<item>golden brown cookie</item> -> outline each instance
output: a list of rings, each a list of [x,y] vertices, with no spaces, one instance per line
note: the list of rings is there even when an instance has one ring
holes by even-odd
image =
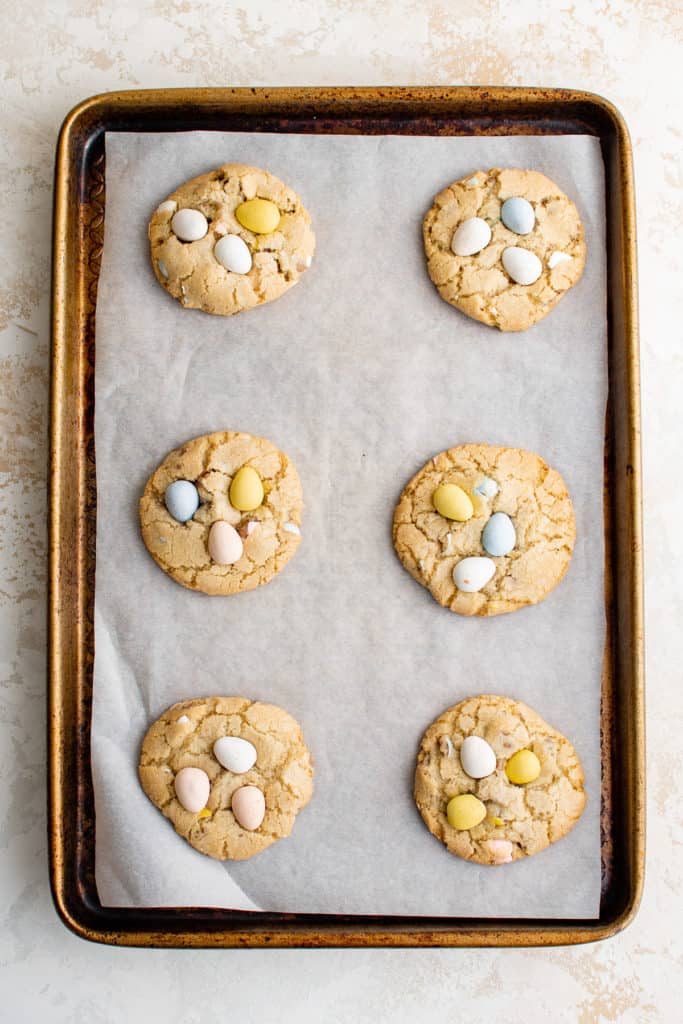
[[[231,315],[277,298],[298,282],[311,264],[315,246],[310,216],[295,192],[266,170],[239,164],[226,164],[216,170],[193,179],[180,186],[157,207],[149,223],[150,250],[153,269],[159,283],[186,308],[197,308],[213,314]]]
[[[226,431],[197,437],[168,455],[147,482],[139,507],[142,537],[150,553],[164,571],[183,586],[212,595],[228,595],[252,589],[271,580],[292,558],[301,540],[302,490],[297,471],[287,456],[267,440],[245,433]]]
[[[147,796],[172,823],[177,833],[198,851],[216,859],[245,860],[290,834],[297,814],[309,802],[313,791],[312,759],[297,721],[280,707],[237,697],[212,697],[185,701],[172,706],[150,727],[142,743],[138,777]]]
[[[571,743],[525,704],[500,696],[486,695],[470,698],[445,711],[425,732],[419,749],[414,788],[415,802],[430,831],[456,856],[485,865],[499,865],[531,856],[567,835],[579,819],[585,806],[584,777],[580,761]]]
[[[442,605],[459,614],[489,616],[515,610],[540,601],[560,582],[570,563],[576,531],[572,504],[563,478],[536,454],[519,449],[470,444],[449,449],[432,458],[405,487],[394,513],[393,535],[395,548],[404,567]]]
[[[448,186],[436,198],[424,220],[423,233],[429,275],[443,299],[474,319],[504,331],[522,331],[543,318],[581,277],[586,257],[584,230],[576,206],[552,181],[537,171],[495,168],[488,171],[479,171]]]

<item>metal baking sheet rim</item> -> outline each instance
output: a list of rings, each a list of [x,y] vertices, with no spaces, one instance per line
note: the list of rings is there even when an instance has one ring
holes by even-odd
[[[103,943],[132,946],[203,947],[388,946],[527,946],[575,944],[607,938],[629,925],[638,910],[644,879],[645,817],[644,668],[639,356],[634,182],[630,138],[622,116],[607,100],[589,93],[555,89],[465,87],[349,88],[144,90],[103,94],[84,101],[67,116],[60,134],[56,158],[53,239],[49,551],[48,821],[51,887],[57,911],[66,925],[83,938]],[[89,743],[92,686],[96,500],[94,431],[95,310],[105,211],[104,131],[198,129],[403,134],[591,134],[599,136],[605,163],[607,199],[609,392],[606,425],[605,466],[606,607],[608,630],[603,677],[601,727],[603,758],[602,812],[603,893],[599,918],[592,920],[465,919],[283,914],[190,908],[128,909],[101,907],[94,883],[94,814]]]

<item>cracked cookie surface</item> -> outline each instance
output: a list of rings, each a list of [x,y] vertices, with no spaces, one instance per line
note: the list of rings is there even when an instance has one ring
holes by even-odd
[[[197,308],[209,313],[228,316],[276,299],[298,282],[311,263],[315,247],[315,239],[309,214],[294,191],[266,170],[230,162],[213,171],[188,181],[168,196],[153,213],[149,225],[150,254],[155,275],[166,291],[188,308]],[[273,232],[258,234],[247,229],[236,218],[235,211],[243,202],[256,198],[266,199],[277,205],[281,219]],[[247,245],[252,257],[252,265],[247,274],[228,271],[217,259],[214,252],[217,242],[227,235],[235,235]],[[197,241],[181,241],[172,231],[172,218],[179,209],[199,210],[208,220],[208,232]]]
[[[304,742],[300,725],[289,713],[277,706],[236,697],[213,697],[185,701],[171,706],[149,729],[142,743],[138,772],[141,785],[147,796],[172,823],[177,833],[198,851],[216,859],[245,860],[291,833],[297,813],[310,801],[313,790],[312,757]],[[174,783],[177,772],[186,767],[199,768],[207,774],[211,785],[205,812],[194,813],[185,809],[176,797]],[[225,736],[238,737],[251,743],[256,750],[256,763],[246,772],[237,774],[224,768],[214,756],[213,744]],[[240,826],[231,809],[232,795],[243,786],[258,786],[265,798],[265,815],[257,830],[250,831]]]
[[[485,865],[503,864],[533,855],[565,836],[578,821],[585,807],[584,774],[577,754],[571,743],[525,704],[502,696],[484,695],[468,699],[444,712],[426,731],[420,745],[415,776],[414,795],[417,806],[429,830],[456,856]],[[485,778],[473,779],[463,770],[459,752],[467,736],[479,736],[492,747],[496,757],[496,769]],[[475,795],[486,806],[486,818],[468,830],[457,830],[449,824],[446,809],[450,798],[466,793]],[[505,767],[511,756],[521,749],[532,750],[539,759],[541,771],[535,780],[524,785],[516,785],[509,780]]]
[[[411,479],[402,493],[394,513],[393,536],[395,549],[404,567],[442,605],[459,614],[489,616],[513,611],[542,600],[560,582],[570,563],[576,531],[572,504],[563,478],[534,453],[518,449],[470,443],[449,449],[434,457]],[[511,518],[516,534],[515,547],[506,555],[492,558],[496,572],[481,590],[473,593],[457,589],[452,573],[459,561],[471,557],[489,557],[482,543],[482,530],[495,512],[502,512]],[[435,488],[444,483],[457,484],[472,500],[473,514],[465,523],[445,519],[433,506]],[[481,497],[475,489],[488,479],[494,481],[498,489],[492,498]]]
[[[495,168],[488,171],[478,171],[448,186],[436,198],[423,223],[423,235],[429,275],[443,299],[472,318],[505,331],[522,331],[542,319],[581,277],[587,256],[584,231],[576,205],[549,179],[537,171]],[[474,217],[482,218],[491,228],[491,240],[475,255],[458,256],[450,249],[454,233],[465,220]],[[507,247],[521,247],[541,259],[541,276],[531,285],[516,284],[504,269],[501,258]],[[519,234],[507,228],[500,219],[503,202],[515,196],[531,203],[535,217],[534,229],[528,234]]]
[[[171,452],[148,480],[139,507],[142,537],[147,548],[159,566],[176,581],[189,588],[211,595],[228,595],[252,589],[271,580],[292,558],[299,545],[303,499],[300,481],[293,463],[269,441],[243,432],[224,431],[200,436]],[[250,466],[260,475],[264,490],[263,502],[254,511],[242,512],[230,505],[229,490],[234,475],[244,466]],[[217,564],[209,556],[208,542],[211,526],[217,521],[227,522],[239,532],[243,545],[242,555],[233,565]],[[196,485],[201,504],[191,519],[184,523],[177,521],[167,510],[164,499],[166,488],[176,480],[188,480]]]

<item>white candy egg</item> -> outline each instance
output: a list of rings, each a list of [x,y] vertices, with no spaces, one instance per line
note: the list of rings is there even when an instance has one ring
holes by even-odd
[[[208,230],[208,222],[204,214],[200,211],[189,208],[184,208],[176,212],[173,217],[171,223],[171,228],[178,239],[185,242],[191,242],[199,240],[205,236]]]
[[[474,779],[480,779],[490,775],[496,770],[496,755],[489,743],[479,736],[472,735],[465,738],[460,749],[460,758],[462,767],[466,774]]]
[[[451,249],[456,256],[468,256],[476,254],[486,247],[491,239],[491,229],[486,221],[478,217],[471,217],[461,223],[454,233],[451,244]]]
[[[474,488],[474,493],[486,499],[490,500],[496,496],[499,490],[499,486],[496,481],[489,477],[484,477]]]
[[[205,807],[210,793],[210,781],[208,775],[201,769],[194,767],[185,767],[178,772],[175,778],[174,785],[177,798],[185,809],[193,813],[197,813]]]
[[[228,271],[239,274],[247,274],[252,268],[252,257],[248,247],[240,236],[232,234],[227,234],[216,243],[214,250],[214,255],[217,261]]]
[[[174,213],[177,208],[177,202],[173,200],[167,200],[160,203],[156,209],[156,213],[160,214],[165,213]]]
[[[232,811],[239,824],[245,829],[251,831],[258,829],[265,815],[265,798],[263,793],[257,786],[243,786],[233,793],[231,804]]]
[[[566,253],[555,249],[548,259],[548,268],[553,269],[562,262],[571,261],[572,257]]]
[[[540,277],[543,269],[540,259],[532,251],[519,247],[514,246],[504,249],[502,256],[502,263],[507,273],[512,280],[521,285],[531,285]]]
[[[488,583],[495,573],[496,566],[491,558],[474,556],[465,558],[458,562],[453,571],[453,579],[456,586],[459,590],[468,593],[478,592]]]
[[[214,744],[213,749],[214,755],[221,765],[228,770],[236,774],[242,774],[250,770],[257,761],[257,751],[252,743],[239,737],[226,736],[218,739]]]
[[[208,551],[211,558],[216,564],[230,565],[236,563],[242,557],[243,549],[243,541],[233,526],[222,520],[214,522],[210,530],[208,541]]]

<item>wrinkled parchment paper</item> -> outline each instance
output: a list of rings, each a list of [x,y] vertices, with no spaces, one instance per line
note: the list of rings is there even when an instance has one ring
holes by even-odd
[[[510,916],[597,916],[599,900],[599,700],[604,635],[602,501],[606,355],[603,169],[598,141],[591,138],[428,138],[191,133],[107,135],[106,237],[97,309],[96,430],[98,488],[96,642],[92,752],[96,799],[97,886],[103,905],[206,905],[306,912]],[[403,485],[434,453],[472,440],[537,450],[566,479],[576,508],[578,539],[568,576],[550,597],[538,606],[488,620],[460,618],[439,607],[399,564],[391,543],[391,515]],[[476,692],[498,692],[524,700],[573,740],[586,769],[588,804],[572,835],[527,862],[496,869],[458,861],[426,831],[411,796],[415,754],[424,728],[448,706]],[[243,695],[283,705],[300,720],[315,759],[316,793],[289,838],[248,862],[219,864],[191,850],[144,795],[136,777],[139,744],[150,722],[175,700],[213,694]],[[301,549],[272,583],[246,595],[214,599],[184,589],[159,571],[141,542],[136,505],[147,478],[170,450],[198,434],[235,428],[268,437],[294,460],[302,479],[306,504]],[[576,200],[585,223],[589,255],[583,279],[544,321],[523,334],[503,334],[468,319],[442,301],[426,275],[420,221],[440,188],[476,169],[507,165],[539,168]],[[312,213],[318,245],[312,269],[279,301],[230,319],[184,310],[154,281],[145,232],[152,208],[183,181],[229,160],[266,167],[294,188]]]

